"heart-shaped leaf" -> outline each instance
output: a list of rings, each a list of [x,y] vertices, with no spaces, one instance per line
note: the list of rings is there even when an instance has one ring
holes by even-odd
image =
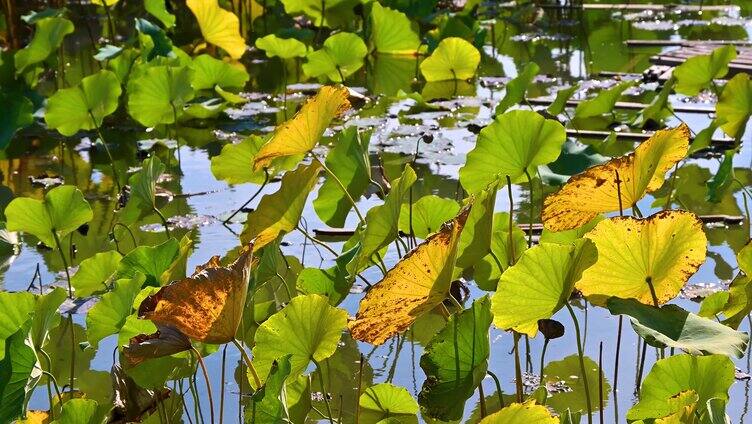
[[[480,54],[476,47],[462,38],[454,37],[449,37],[442,40],[430,56],[423,61],[420,65],[420,70],[427,82],[454,80],[465,80],[473,77],[480,62]]]

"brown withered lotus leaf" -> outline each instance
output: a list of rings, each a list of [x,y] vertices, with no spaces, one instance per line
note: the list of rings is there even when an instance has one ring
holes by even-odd
[[[152,334],[140,334],[130,339],[129,344],[123,347],[123,353],[129,366],[134,366],[143,362],[148,359],[166,356],[191,349],[191,343],[187,336],[178,330],[170,326],[158,326],[158,330]]]
[[[625,210],[630,208],[649,192],[659,189],[664,183],[665,174],[679,161],[685,157],[688,151],[690,132],[685,123],[675,128],[657,131],[649,139],[638,146],[633,153],[625,156],[614,158],[605,163],[591,167],[582,173],[574,176],[556,193],[548,196],[545,200],[541,218],[546,228],[552,231],[561,231],[581,227],[601,213],[619,211],[620,206]],[[620,181],[617,185],[617,172]]]
[[[111,369],[111,376],[113,387],[112,403],[113,407],[107,419],[107,424],[122,424],[136,422],[141,422],[142,418],[156,411],[158,402],[169,398],[171,391],[166,388],[157,391],[144,389],[136,384],[135,381],[126,374],[121,366],[114,364]]]
[[[174,327],[191,339],[202,342],[220,344],[229,342],[233,339],[241,319],[245,302],[250,275],[254,260],[252,253],[252,245],[246,245],[237,260],[227,267],[220,266],[219,257],[213,257],[205,264],[198,267],[192,276],[172,283],[162,288],[156,293],[144,299],[139,308],[139,317],[150,320],[158,325]]]
[[[432,235],[398,262],[378,284],[373,287],[362,300],[355,319],[348,324],[353,338],[377,345],[381,344],[391,337],[405,330],[422,314],[431,310],[442,302],[447,296],[451,286],[453,270],[459,238],[471,208],[466,206],[453,220],[446,222],[439,231]]]

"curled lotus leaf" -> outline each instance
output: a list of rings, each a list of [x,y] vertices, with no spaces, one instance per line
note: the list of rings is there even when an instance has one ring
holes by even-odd
[[[685,157],[688,151],[690,132],[686,123],[675,128],[658,131],[629,154],[592,167],[570,179],[561,190],[545,199],[542,217],[545,228],[552,231],[561,231],[577,228],[584,225],[601,213],[617,211],[631,207],[635,204],[647,193],[659,189],[663,184],[666,173],[679,161]]]
[[[123,353],[129,365],[134,366],[139,364],[148,359],[166,356],[191,349],[190,339],[180,331],[171,326],[157,326],[157,332],[150,334],[140,334],[131,338],[128,345],[123,347]]]
[[[238,259],[227,267],[221,266],[218,256],[214,256],[205,264],[198,267],[193,275],[161,288],[158,292],[145,298],[139,307],[138,314],[140,318],[148,319],[158,325],[172,326],[193,340],[209,343],[223,344],[233,340],[242,317],[251,271],[254,261],[252,246],[248,245],[243,250]]]

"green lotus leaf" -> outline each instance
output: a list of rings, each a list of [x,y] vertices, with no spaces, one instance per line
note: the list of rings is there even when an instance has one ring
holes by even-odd
[[[274,361],[265,382],[264,386],[255,392],[251,399],[252,402],[250,407],[245,408],[245,413],[247,422],[262,424],[273,424],[285,421],[287,417],[286,409],[286,405],[283,401],[284,397],[285,383],[291,371],[291,353],[281,357]]]
[[[5,356],[4,341],[15,333],[25,322],[29,321],[34,311],[36,304],[36,299],[33,294],[26,292],[14,292],[2,291],[0,294],[0,306],[3,312],[3,319],[0,320],[0,355],[0,359]]]
[[[627,81],[618,84],[609,89],[600,91],[595,97],[585,100],[578,104],[575,110],[575,118],[585,118],[598,116],[612,113],[616,103],[619,99],[624,91],[633,86],[635,82]]]
[[[0,93],[0,104],[5,105],[5,111],[0,117],[0,149],[6,148],[17,131],[30,125],[35,121],[32,115],[34,111],[34,107],[31,101],[26,97],[14,91],[1,90]]]
[[[568,102],[574,93],[579,90],[580,86],[578,82],[569,87],[561,89],[556,92],[556,96],[553,102],[548,106],[547,111],[553,116],[557,116],[564,112]]]
[[[368,210],[365,219],[365,228],[360,227],[355,236],[360,243],[360,249],[355,257],[346,267],[352,276],[367,267],[373,255],[396,239],[398,231],[399,218],[402,204],[417,178],[415,171],[406,164],[401,177],[391,182],[391,189],[383,203]]]
[[[306,75],[313,77],[325,77],[334,82],[343,82],[345,78],[353,74],[364,65],[364,58],[367,54],[368,50],[362,39],[356,34],[344,32],[340,32],[329,37],[325,40],[322,48],[310,53],[306,56],[307,62],[302,65],[303,70]]]
[[[257,135],[252,135],[235,144],[231,143],[224,145],[220,154],[211,158],[211,170],[216,179],[223,180],[230,184],[238,184],[249,183],[260,184],[264,182],[265,177],[263,171],[254,171],[253,166],[254,157],[259,150],[267,141]],[[296,164],[299,158],[296,156]]]
[[[551,393],[547,400],[546,405],[562,415],[568,409],[572,411],[584,411],[583,415],[587,414],[587,403],[584,384],[581,374],[578,355],[574,354],[557,361],[552,361],[545,365],[543,374],[545,383],[562,384],[572,390],[563,390],[556,393]],[[598,399],[598,384],[599,379],[598,364],[586,355],[583,360],[589,385],[590,399]],[[604,407],[607,407],[607,402],[611,388],[604,375],[602,391],[604,402]],[[598,401],[592,405],[594,412],[598,410]]]
[[[393,385],[389,383],[381,383],[367,388],[360,396],[359,402],[360,414],[360,422],[364,424],[369,424],[384,423],[382,420],[393,419],[400,423],[417,423],[418,404],[410,394],[406,388]]]
[[[49,332],[60,324],[60,314],[58,310],[67,297],[66,291],[60,287],[56,287],[45,295],[36,296],[36,301],[34,306],[32,324],[30,333],[33,343],[34,348],[37,350],[42,349],[49,340]]]
[[[300,166],[296,170],[286,173],[282,178],[279,190],[263,197],[254,211],[248,215],[243,231],[240,237],[243,244],[254,241],[254,250],[261,248],[279,237],[294,230],[297,226],[307,199],[310,192],[317,181],[320,168],[319,164],[315,162],[310,165]]]
[[[169,12],[166,7],[166,0],[144,0],[144,9],[150,14],[155,17],[167,28],[171,28],[175,25],[176,19],[175,15]]]
[[[544,228],[544,229],[539,240],[541,242],[563,244],[571,244],[577,240],[581,239],[601,221],[605,218],[601,215],[597,215],[595,218],[582,226],[574,229],[555,232]]]
[[[297,277],[297,285],[299,290],[304,294],[316,294],[327,296],[331,305],[336,306],[340,304],[346,297],[349,293],[352,286],[352,281],[349,276],[346,266],[352,259],[359,249],[357,247],[344,252],[335,259],[335,265],[329,269],[309,268],[305,268],[301,270]]]
[[[384,54],[405,55],[416,54],[421,43],[418,34],[418,25],[410,20],[407,15],[397,10],[392,9],[388,7],[383,7],[379,2],[373,2],[370,17],[371,22],[370,35],[370,42],[375,52]]]
[[[348,312],[331,306],[325,297],[317,295],[304,295],[295,297],[282,309],[260,325],[256,332],[253,352],[254,362],[260,375],[266,376],[271,368],[273,361],[290,354],[290,377],[296,377],[304,372],[312,360],[321,361],[331,356],[337,348],[342,332],[346,327]]]
[[[472,200],[473,205],[462,232],[460,236],[457,253],[456,266],[463,269],[471,267],[482,258],[491,252],[491,243],[493,227],[493,211],[495,206],[497,189],[497,184],[493,183],[477,194]]]
[[[418,400],[424,415],[444,421],[459,420],[463,417],[465,401],[470,398],[486,374],[490,350],[489,339],[489,329],[492,319],[489,297],[485,296],[476,300],[470,308],[450,316],[445,327],[430,342],[420,360],[420,365],[427,377],[418,396]]]
[[[92,220],[93,214],[91,208],[81,192],[76,186],[64,185],[52,189],[45,195],[43,200],[39,200],[22,197],[15,198],[6,208],[5,213],[7,220],[7,230],[12,231],[22,231],[33,235],[46,245],[52,247],[56,246],[55,239],[64,237],[82,225]]]
[[[513,403],[503,408],[497,412],[487,416],[480,421],[479,424],[505,424],[526,423],[551,424],[566,423],[564,415],[561,417],[561,421],[551,415],[550,411],[545,406],[536,404],[533,400],[525,403]],[[571,422],[579,422],[579,420]]]
[[[370,162],[368,154],[368,145],[370,138],[370,134],[360,137],[356,126],[352,126],[339,133],[333,147],[328,154],[325,163],[347,190],[351,198],[357,201],[364,193],[370,182]],[[318,196],[313,202],[314,209],[323,222],[334,227],[343,227],[347,216],[352,208],[350,201],[343,191],[338,182],[334,181],[332,177],[328,177],[318,191]]]
[[[480,54],[477,48],[465,40],[457,37],[450,37],[442,40],[432,54],[420,64],[420,70],[424,78],[429,82],[453,80],[466,80],[473,77],[480,62]]]
[[[160,57],[175,57],[172,41],[163,30],[156,25],[145,19],[137,18],[135,21],[135,27],[139,34],[139,40],[141,48],[141,57],[146,62],[151,61],[155,58]]]
[[[117,110],[119,97],[122,92],[119,81],[113,72],[106,70],[101,70],[94,74],[83,78],[79,86],[58,90],[53,96],[49,98],[45,115],[45,121],[49,127],[58,130],[62,135],[70,136],[81,130],[95,129],[100,127],[104,118]]]
[[[481,130],[474,149],[468,153],[466,163],[459,171],[461,185],[470,193],[476,193],[485,188],[488,184],[498,180],[504,181],[504,177],[508,175],[513,182],[523,179],[526,171],[532,175],[538,166],[552,162],[558,158],[566,138],[565,128],[555,120],[546,119],[538,113],[526,110],[512,110],[496,117],[493,123]]]
[[[720,203],[727,193],[730,186],[735,177],[734,178],[733,165],[733,160],[736,152],[732,149],[725,151],[723,159],[715,174],[706,184],[707,190],[706,200],[713,203]]]
[[[82,261],[77,271],[71,278],[71,284],[75,291],[76,296],[80,298],[90,296],[96,293],[102,292],[107,290],[112,276],[117,270],[122,257],[117,251],[107,251],[98,253],[93,256]]]
[[[431,234],[439,230],[444,222],[451,220],[460,211],[460,206],[455,200],[441,197],[434,195],[427,195],[422,197],[412,204],[412,213],[410,204],[402,204],[399,216],[398,227],[401,232],[407,234],[411,234],[411,229],[416,238],[425,239]]]
[[[151,156],[143,161],[140,170],[129,178],[129,184],[131,188],[131,199],[137,202],[140,207],[150,211],[156,208],[156,184],[165,169],[165,167],[157,156]]]
[[[496,293],[492,297],[492,309],[495,325],[505,330],[511,329],[535,337],[538,331],[538,320],[551,318],[568,300],[576,283],[580,278],[583,271],[597,261],[597,251],[594,244],[588,240],[582,240],[569,245],[542,243],[525,251],[517,262],[506,270],[501,276]]]
[[[698,316],[706,318],[713,318],[722,313],[730,297],[729,291],[720,291],[711,294],[704,298],[700,305],[700,309],[697,314]]]
[[[192,80],[192,85],[195,90],[212,89],[216,86],[224,88],[243,88],[249,79],[248,73],[242,65],[234,65],[212,57],[206,54],[203,54],[193,59],[191,67],[193,69]]]
[[[528,88],[540,70],[539,66],[535,62],[530,62],[519,72],[518,76],[511,80],[506,86],[505,95],[495,109],[495,114],[498,115],[504,113],[511,107],[524,101]]]
[[[512,236],[510,240],[509,227],[509,213],[498,213],[494,215],[494,226],[491,237],[491,241],[490,252],[474,265],[473,270],[473,278],[480,289],[488,291],[496,291],[498,282],[503,272],[512,264],[516,263],[527,248],[527,242],[526,235],[516,224],[512,228]]]
[[[302,42],[294,38],[283,38],[279,37],[274,34],[269,34],[260,38],[255,41],[255,46],[264,51],[267,57],[278,57],[281,59],[290,59],[298,57],[304,57],[307,55],[309,48]]]
[[[86,316],[87,338],[91,345],[97,349],[99,341],[108,336],[118,333],[124,324],[126,319],[132,312],[134,301],[142,286],[146,279],[143,274],[137,274],[133,279],[123,279],[116,281],[113,290],[106,293],[102,296],[100,301],[90,309]]]
[[[669,97],[674,89],[675,79],[671,78],[663,84],[663,86],[658,94],[653,99],[635,118],[632,125],[643,127],[652,122],[653,123],[662,124],[665,120],[673,115],[673,108],[669,99]],[[692,147],[693,147],[697,140],[693,140]]]
[[[35,25],[34,36],[27,46],[15,53],[15,65],[17,74],[21,74],[30,67],[44,61],[54,52],[59,48],[62,43],[65,36],[74,32],[74,25],[70,20],[60,17],[47,17],[37,21]]]
[[[143,273],[146,277],[144,285],[158,287],[167,283],[171,280],[169,276],[171,265],[181,257],[181,247],[179,242],[173,238],[155,246],[138,246],[121,259],[115,278],[120,279],[132,279],[136,277],[138,273]]]
[[[413,91],[411,86],[413,78],[416,61],[420,60],[416,57],[391,55],[377,55],[369,56],[369,71],[367,75],[369,84],[374,92],[382,93],[386,96],[393,96],[397,95],[399,91]]]
[[[743,320],[752,310],[752,286],[751,282],[752,274],[752,244],[747,243],[736,255],[738,266],[742,272],[734,279],[729,287],[729,300],[723,309],[723,313],[726,318],[723,323],[732,328],[737,329]]]
[[[153,127],[159,124],[170,124],[174,122],[181,112],[184,104],[193,98],[194,92],[191,86],[191,70],[186,66],[173,67],[161,65],[149,67],[136,77],[130,80],[128,87],[128,112],[133,118],[146,127]]]
[[[95,400],[87,399],[71,399],[63,403],[60,418],[52,422],[54,424],[97,424],[101,423],[103,418],[100,411],[98,411],[98,404]]]
[[[634,299],[628,299],[610,298],[607,303],[609,311],[613,314],[627,315],[631,320],[635,331],[651,345],[659,347],[667,346],[684,350],[688,353],[697,355],[706,354],[723,354],[740,358],[744,356],[749,338],[746,334],[734,330],[716,321],[693,314],[676,305],[669,304],[658,308],[642,304]]]
[[[630,421],[665,417],[674,412],[675,408],[671,401],[676,395],[688,390],[693,390],[698,396],[698,412],[705,410],[707,401],[713,398],[728,400],[728,389],[734,381],[734,374],[735,370],[733,362],[725,355],[696,356],[685,354],[671,356],[657,361],[643,381],[641,386],[639,402],[628,411],[626,418]]]
[[[716,109],[717,121],[721,122],[721,127],[726,134],[735,139],[740,140],[745,132],[746,125],[752,113],[752,82],[748,73],[739,73],[729,80],[726,84],[720,96],[716,105]]]
[[[32,393],[42,374],[42,370],[33,346],[30,331],[31,321],[27,320],[10,336],[5,339],[5,353],[3,358],[0,362],[0,422],[12,422],[23,415]]]
[[[360,2],[356,0],[329,0],[323,3],[319,0],[281,0],[286,13],[292,16],[303,14],[310,18],[313,24],[320,27],[329,27],[334,28],[349,25],[357,18],[353,11],[353,7]]]
[[[736,48],[732,45],[726,45],[714,49],[710,54],[693,56],[688,59],[674,69],[672,75],[676,80],[675,92],[691,96],[695,96],[703,89],[712,84],[714,79],[722,78],[727,74],[729,63],[737,57]]]

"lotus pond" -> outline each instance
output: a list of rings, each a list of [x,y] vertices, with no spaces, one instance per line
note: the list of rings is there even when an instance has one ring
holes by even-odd
[[[421,422],[544,423],[615,422],[712,424],[749,421],[752,248],[749,244],[752,165],[748,125],[752,104],[748,45],[752,42],[752,9],[746,1],[578,3],[552,1],[270,0],[79,0],[3,1],[0,28],[0,223],[0,422],[57,423],[147,422],[152,423],[402,423]]]

